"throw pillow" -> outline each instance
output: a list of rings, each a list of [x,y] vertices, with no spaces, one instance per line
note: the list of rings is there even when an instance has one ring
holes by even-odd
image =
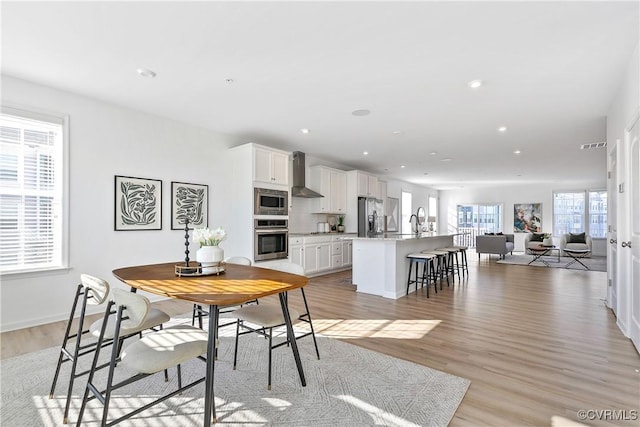
[[[567,243],[586,243],[586,239],[585,232],[576,234],[570,232],[567,240]]]
[[[543,242],[544,238],[544,233],[532,233],[532,235],[530,241],[535,242]]]

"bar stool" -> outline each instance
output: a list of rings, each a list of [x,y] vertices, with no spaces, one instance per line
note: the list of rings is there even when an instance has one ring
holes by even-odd
[[[422,253],[435,255],[437,257],[436,270],[434,277],[439,276],[440,282],[440,288],[442,291],[442,280],[446,277],[448,287],[450,284],[448,273],[448,263],[447,265],[448,257],[448,251],[438,250],[426,250],[421,252]]]
[[[407,257],[410,261],[407,283],[406,295],[408,295],[410,286],[411,284],[415,283],[417,292],[418,288],[418,284],[420,283],[422,288],[426,284],[427,292],[427,298],[429,298],[429,292],[430,282],[433,277],[434,287],[437,294],[437,289],[435,285],[435,277],[433,276],[435,273],[434,259],[436,258],[436,255],[428,253],[412,253],[407,255]],[[411,280],[411,275],[414,264],[415,264],[415,279]],[[423,273],[421,278],[419,274],[419,265],[423,264]]]
[[[461,257],[460,269],[461,269],[463,275],[463,279],[465,276],[465,272],[468,277],[468,269],[467,252],[468,246],[460,245],[454,245],[453,248],[457,248],[459,250]]]
[[[454,246],[450,247],[440,248],[440,250],[448,252],[448,272],[451,271],[452,279],[455,283],[455,275],[457,274],[460,280],[460,266],[458,256],[459,249]]]

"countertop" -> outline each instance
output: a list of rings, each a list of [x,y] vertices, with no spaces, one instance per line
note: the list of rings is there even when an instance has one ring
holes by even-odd
[[[316,232],[302,233],[291,233],[290,231],[289,236],[292,237],[302,237],[325,236],[336,236],[338,237],[343,236],[347,236],[352,237],[357,236],[357,233],[335,232],[320,233]]]
[[[432,238],[437,237],[448,237],[453,236],[458,234],[441,234],[434,232],[422,232],[424,233],[414,234],[386,233],[378,236],[370,237],[356,237],[358,236],[351,237],[352,240],[375,241],[382,241],[415,240]]]

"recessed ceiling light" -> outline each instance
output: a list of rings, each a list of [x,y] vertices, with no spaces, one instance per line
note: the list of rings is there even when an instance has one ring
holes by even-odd
[[[365,155],[365,156],[369,154],[369,152],[365,151],[364,150],[363,155]]]
[[[452,158],[443,158],[439,160],[443,162],[448,162],[452,161]]]
[[[469,82],[468,81],[468,86],[473,89],[476,89],[482,86],[483,85],[483,81],[478,79],[477,80],[473,80]]]
[[[392,132],[392,134],[397,135],[401,135],[402,133],[402,131],[398,130],[396,130]]]
[[[520,150],[515,150],[513,153],[517,155],[522,153],[521,152]]]
[[[136,70],[139,75],[145,77],[152,78],[156,77],[157,74],[153,71],[149,69],[143,68],[139,68]]]
[[[429,155],[434,156],[438,154],[438,153],[434,151],[429,153],[431,154]]]
[[[399,167],[403,168],[406,168],[406,165],[402,165]]]
[[[310,130],[306,128],[303,128],[299,130],[304,134],[309,134],[310,132]]]
[[[501,126],[496,129],[500,132],[505,132],[507,131],[507,127],[505,126]]]
[[[370,114],[370,110],[366,109],[359,109],[352,111],[352,115],[357,116],[366,116]]]

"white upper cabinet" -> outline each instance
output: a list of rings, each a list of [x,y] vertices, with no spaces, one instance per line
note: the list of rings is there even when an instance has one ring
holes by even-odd
[[[314,166],[310,168],[311,172],[311,180],[310,187],[324,196],[313,200],[312,211],[316,213],[346,214],[346,191],[347,181],[345,172],[323,166]]]
[[[287,153],[258,147],[254,147],[254,181],[286,186],[289,186],[289,156]]]
[[[378,177],[371,175],[358,171],[356,172],[357,180],[357,190],[358,196],[366,197],[379,198],[379,190]]]

